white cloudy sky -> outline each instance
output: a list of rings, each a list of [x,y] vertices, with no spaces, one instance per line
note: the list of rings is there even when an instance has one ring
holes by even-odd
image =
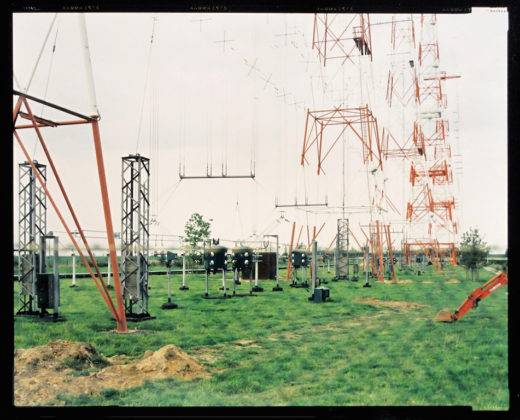
[[[341,205],[341,146],[337,146],[325,164],[326,176],[316,177],[315,161],[303,169],[299,164],[305,125],[306,109],[327,109],[333,106],[355,106],[367,104],[384,119],[384,99],[388,69],[390,24],[373,25],[373,68],[346,63],[342,66],[330,61],[324,69],[312,47],[313,14],[121,14],[88,14],[86,18],[97,104],[101,117],[100,127],[115,231],[120,230],[121,157],[136,152],[151,158],[151,211],[159,223],[152,223],[152,234],[182,235],[188,217],[196,211],[211,219],[213,237],[245,241],[252,233],[280,235],[280,242],[290,242],[291,223],[280,221],[280,210],[285,210],[285,218],[299,225],[319,226],[326,223],[318,242],[326,248],[334,237],[337,214],[275,208],[275,199],[281,204],[306,201],[313,203],[328,201],[329,207]],[[447,82],[452,145],[463,158],[456,194],[461,228],[479,227],[489,244],[503,252],[507,244],[507,13],[475,8],[470,15],[437,15],[441,68],[462,78]],[[83,113],[91,113],[77,15],[73,14],[58,15],[27,93]],[[43,129],[43,133],[83,228],[92,231],[105,229],[91,131],[88,126]],[[26,87],[54,14],[14,14],[13,19],[13,70],[20,89]],[[346,176],[347,206],[363,205],[366,201],[366,174],[360,161],[359,144],[348,138],[346,142]],[[247,174],[254,159],[256,179],[186,179],[179,182],[179,161],[185,162],[185,175],[204,175],[209,163],[216,175],[225,163],[228,175]],[[403,207],[408,189],[398,164],[389,163],[389,194],[397,205]],[[45,157],[32,132],[24,131],[21,136],[33,159],[45,163]],[[16,220],[18,163],[26,160],[15,142],[13,194]],[[52,208],[48,213],[48,230],[58,231],[63,245],[69,242]],[[366,215],[350,213],[355,235],[362,236],[358,227],[367,222]],[[49,187],[63,213],[65,209],[55,182],[49,175]],[[57,117],[50,109],[35,105],[32,111],[49,118]],[[152,235],[151,246],[173,246],[167,236],[157,239]],[[371,15],[371,23],[390,22],[391,15]],[[156,18],[153,45],[149,41]],[[390,215],[388,221],[398,221],[399,215]],[[366,90],[360,95],[360,79]],[[305,228],[300,241],[307,242]],[[16,242],[17,220],[13,221]],[[395,224],[396,237],[401,226]]]

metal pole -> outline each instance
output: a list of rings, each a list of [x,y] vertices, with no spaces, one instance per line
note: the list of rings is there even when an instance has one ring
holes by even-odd
[[[75,257],[75,253],[73,251],[72,256],[72,283],[71,287],[77,287],[76,282],[76,265],[75,261],[76,261]]]
[[[169,264],[167,268],[168,284],[168,302],[172,301],[171,300],[171,280],[170,271],[170,267]]]
[[[311,280],[312,286],[312,296],[314,296],[314,293],[316,285],[317,261],[317,244],[316,240],[313,239],[312,244],[312,268],[313,266],[312,275],[312,282]]]
[[[108,263],[107,270],[107,288],[111,288],[112,286],[110,285],[111,273],[111,265],[110,254],[107,254],[107,259]]]
[[[275,235],[276,239],[276,283],[277,289],[279,286],[279,236],[277,235]]]
[[[365,249],[365,283],[363,287],[371,287],[371,285],[369,283],[369,271],[368,273],[369,267],[369,250],[368,245]]]
[[[226,289],[227,291],[226,284],[226,272],[225,268],[222,268],[223,285],[224,295],[225,297],[226,295]]]
[[[223,275],[222,282],[222,290],[224,290],[225,292],[226,288],[225,279]]]
[[[186,286],[186,257],[185,253],[182,255],[183,259],[182,278],[182,285],[180,288],[180,290],[186,290],[190,289]]]
[[[252,294],[252,268],[250,269],[249,282],[249,293]]]
[[[183,255],[183,260],[182,277],[182,286],[185,287],[186,287],[186,258],[184,253]]]
[[[286,281],[289,281],[291,272],[291,253],[292,255],[294,237],[296,222],[293,222],[292,230],[291,239],[288,256],[287,270]]]
[[[255,287],[258,287],[258,254],[256,254],[254,258],[255,260]]]
[[[54,271],[53,288],[54,294],[53,317],[58,318],[59,294],[59,266],[58,262],[59,258],[59,250],[58,252],[59,244],[58,237],[54,236]]]
[[[349,220],[347,217],[346,222],[347,226],[347,230],[346,235],[347,235],[346,242],[346,266],[346,280],[349,280],[349,269],[350,265],[349,260],[349,235],[350,229],[348,228]]]

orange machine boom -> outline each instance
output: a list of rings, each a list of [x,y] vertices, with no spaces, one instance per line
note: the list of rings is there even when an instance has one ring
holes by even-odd
[[[478,288],[468,296],[455,312],[452,314],[445,310],[441,310],[437,316],[433,320],[436,322],[454,322],[458,320],[468,312],[471,308],[477,308],[479,301],[480,301],[503,286],[508,283],[507,273],[501,272],[494,277],[482,286]]]

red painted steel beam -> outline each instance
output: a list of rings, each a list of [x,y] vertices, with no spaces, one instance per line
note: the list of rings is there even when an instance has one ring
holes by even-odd
[[[98,172],[100,184],[107,234],[109,246],[109,252],[113,270],[114,285],[117,307],[119,316],[117,320],[117,331],[123,333],[128,332],[122,294],[117,257],[116,252],[116,248],[109,201],[107,185],[100,136],[98,121],[94,120],[92,123],[93,137],[95,149]]]

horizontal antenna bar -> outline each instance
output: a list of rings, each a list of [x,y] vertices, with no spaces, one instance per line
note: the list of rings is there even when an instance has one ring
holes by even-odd
[[[296,203],[294,204],[275,204],[275,207],[302,207],[321,206],[328,206],[328,203],[310,203],[300,204]]]
[[[17,95],[44,105],[61,111],[75,116],[86,120],[89,122],[93,122],[98,120],[99,118],[88,117],[76,112],[57,105],[51,103],[43,100],[26,94],[15,90],[14,89],[12,94]]]
[[[192,176],[179,175],[180,179],[200,179],[221,178],[249,178],[253,179],[255,178],[255,174],[245,175],[212,175]]]

